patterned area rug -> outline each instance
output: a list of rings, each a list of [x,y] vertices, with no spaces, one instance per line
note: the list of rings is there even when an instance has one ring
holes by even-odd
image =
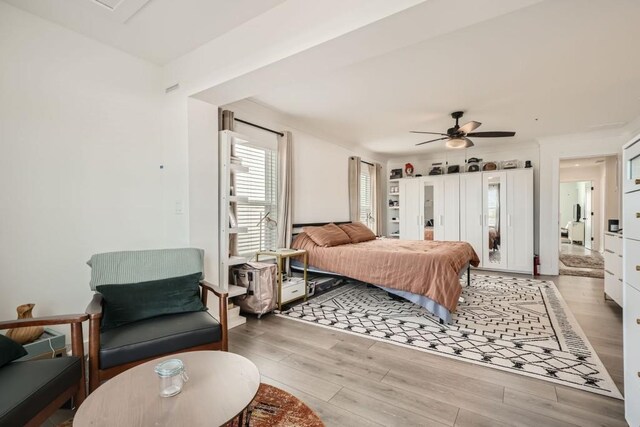
[[[564,275],[599,278],[604,278],[604,258],[598,253],[593,251],[593,255],[581,255],[561,254],[560,257],[559,275]]]
[[[273,386],[262,383],[254,399],[248,408],[249,420],[248,424],[243,423],[242,426],[259,427],[324,427],[323,423],[314,411],[296,397],[285,391]],[[58,427],[71,427],[74,419],[70,419],[58,425]],[[237,419],[226,425],[229,427],[238,427],[238,421]]]
[[[571,267],[583,268],[600,269],[604,269],[604,260],[602,256],[598,253],[594,251],[594,255],[583,255],[561,254],[560,259],[566,266]]]
[[[620,399],[621,395],[611,378],[562,298],[553,282],[509,277],[488,276],[473,274],[471,286],[463,288],[464,302],[460,303],[450,325],[440,325],[439,320],[425,309],[408,301],[392,299],[382,289],[353,282],[325,293],[283,312],[280,316],[340,330],[415,349],[540,379]]]

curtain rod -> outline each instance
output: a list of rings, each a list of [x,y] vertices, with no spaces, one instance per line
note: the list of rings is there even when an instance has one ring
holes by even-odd
[[[282,137],[285,136],[283,132],[276,131],[259,125],[240,119],[236,118],[234,118],[234,122],[235,121],[266,131],[276,134]]]
[[[362,163],[364,163],[371,166],[375,166],[375,164],[362,160],[359,161]],[[352,159],[355,157],[351,157]]]

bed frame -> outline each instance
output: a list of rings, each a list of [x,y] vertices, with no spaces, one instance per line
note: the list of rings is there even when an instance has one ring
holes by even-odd
[[[315,223],[303,223],[293,224],[292,227],[293,232],[292,235],[294,237],[302,231],[296,232],[296,229],[300,231],[303,227],[320,226],[326,225],[332,222],[319,222]],[[470,263],[467,263],[465,268],[464,266],[460,273],[461,278],[466,269],[467,281],[467,286],[470,286],[471,282],[470,273],[471,275],[471,267]],[[340,222],[333,222],[334,224],[338,225],[345,224],[349,224],[353,221],[342,221]],[[339,276],[338,274],[334,276]]]

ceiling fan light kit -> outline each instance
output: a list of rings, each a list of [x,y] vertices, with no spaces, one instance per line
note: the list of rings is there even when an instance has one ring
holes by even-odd
[[[414,133],[437,135],[441,137],[419,143],[415,145],[421,145],[438,141],[446,140],[446,146],[449,148],[459,149],[460,148],[469,148],[475,145],[468,137],[492,138],[509,137],[516,136],[514,131],[498,131],[474,132],[482,123],[475,121],[471,121],[460,127],[459,120],[464,114],[461,110],[451,113],[451,117],[456,120],[454,127],[448,129],[446,133],[419,131],[410,131]]]

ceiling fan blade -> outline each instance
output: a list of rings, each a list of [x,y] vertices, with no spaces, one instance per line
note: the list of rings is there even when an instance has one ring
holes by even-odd
[[[459,128],[459,132],[460,131],[464,133],[467,134],[471,132],[481,126],[482,122],[473,121],[471,121]]]
[[[466,137],[467,136],[472,137],[498,138],[496,137],[511,137],[515,136],[516,132],[506,131],[489,131],[485,132],[477,132],[467,133]]]
[[[442,137],[444,138],[439,138],[422,142],[415,145],[417,146],[432,142],[439,141],[447,139],[450,139],[447,137]]]
[[[410,131],[410,133],[427,134],[437,135],[448,136],[448,134],[444,133],[429,132],[419,131]]]

